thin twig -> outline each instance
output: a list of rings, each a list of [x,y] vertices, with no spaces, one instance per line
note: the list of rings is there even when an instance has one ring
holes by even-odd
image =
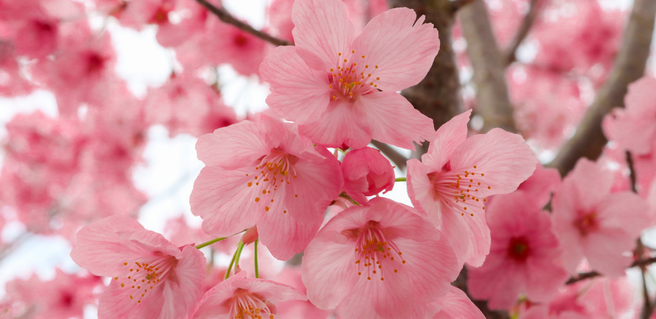
[[[398,168],[402,171],[404,170],[406,166],[407,158],[395,150],[390,146],[384,143],[374,140],[372,140],[371,144],[381,151],[384,155],[388,157],[396,166]]]
[[[223,8],[219,8],[213,5],[205,0],[195,0],[200,4],[208,10],[214,14],[223,22],[234,26],[263,40],[277,46],[284,45],[294,45],[290,42],[285,40],[279,39],[261,31],[255,29],[251,26],[239,20],[233,16]]]
[[[530,9],[524,17],[520,26],[513,40],[508,47],[504,50],[503,57],[503,62],[508,66],[516,60],[516,52],[518,48],[527,36],[535,21],[540,12],[541,0],[531,0],[530,5]]]
[[[601,274],[595,271],[580,273],[574,277],[572,277],[564,284],[568,285],[584,280],[596,277],[601,276]],[[628,268],[639,267],[645,267],[654,263],[656,263],[656,257],[649,257],[651,258],[637,260],[631,264]]]

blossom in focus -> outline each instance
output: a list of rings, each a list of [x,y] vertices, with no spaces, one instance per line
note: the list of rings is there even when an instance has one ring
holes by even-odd
[[[382,191],[387,192],[393,189],[395,181],[395,177],[394,170],[389,161],[376,149],[365,147],[365,148],[349,151],[342,161],[342,171],[344,179],[344,189],[349,196],[359,203],[363,204],[367,203],[367,196],[371,196],[376,195]]]
[[[314,146],[310,140],[298,134],[296,125],[275,120],[262,115],[257,122],[244,121],[200,137],[196,146],[198,158],[206,164],[194,184],[190,200],[192,213],[203,218],[203,229],[206,233],[219,237],[226,237],[257,225],[260,240],[277,259],[285,260],[302,251],[317,231],[323,220],[324,209],[339,195],[343,183],[339,162],[325,148]]]
[[[264,60],[260,68],[261,77],[271,85],[271,93],[267,98],[267,104],[283,118],[297,123],[301,132],[317,143],[329,147],[341,147],[345,145],[356,149],[364,147],[373,139],[408,149],[414,149],[412,142],[420,142],[431,138],[434,133],[431,119],[421,114],[403,97],[396,92],[420,82],[427,73],[440,46],[437,31],[432,24],[424,24],[424,17],[417,18],[413,10],[405,8],[392,9],[377,16],[370,21],[360,35],[356,37],[353,24],[349,21],[344,3],[339,0],[297,0],[293,6],[292,17],[295,27],[293,31],[295,47],[277,47]]]
[[[483,319],[485,317],[481,311],[467,296],[463,291],[455,287],[450,287],[448,294],[442,299],[442,308],[432,319]]]
[[[551,218],[548,212],[541,210],[542,203],[533,198],[531,193],[519,190],[513,193],[505,195],[497,195],[492,203],[488,205],[487,218],[492,240],[490,252],[481,268],[469,268],[468,285],[471,296],[476,299],[488,301],[488,306],[492,309],[510,309],[521,296],[525,296],[532,302],[547,302],[557,293],[559,288],[568,278],[568,274],[558,262],[561,253],[558,241],[552,230]]]
[[[246,272],[242,271],[215,286],[204,294],[196,306],[193,313],[189,318],[194,319],[230,319],[237,318],[242,319],[253,318],[274,319],[276,312],[276,304],[290,300],[308,300],[305,295],[292,287],[268,280],[252,278],[248,278]]]
[[[202,253],[190,244],[179,248],[168,241],[160,234],[146,230],[134,219],[123,216],[112,216],[85,226],[77,233],[77,244],[71,252],[71,258],[79,265],[96,275],[112,277],[111,283],[100,296],[98,314],[99,318],[183,318],[188,315],[201,296],[205,271],[205,259]]]
[[[374,198],[369,202],[371,206],[355,206],[343,211],[329,221],[306,248],[302,266],[303,278],[310,301],[320,309],[337,309],[341,318],[405,318],[411,314],[417,318],[431,316],[435,313],[415,313],[449,292],[450,284],[458,275],[457,259],[447,239],[434,226],[408,207],[385,198]]]
[[[431,142],[428,152],[422,156],[421,161],[414,159],[408,161],[408,193],[415,208],[436,224],[453,246],[460,264],[467,262],[472,266],[481,266],[490,248],[490,233],[485,218],[486,196],[509,193],[517,189],[518,185],[532,175],[537,163],[537,158],[519,135],[506,132],[500,129],[494,129],[487,133],[467,138],[467,126],[471,110],[455,117],[438,129],[436,139]]]
[[[649,217],[648,206],[639,196],[631,192],[610,193],[614,178],[613,173],[582,157],[577,163],[574,169],[563,181],[561,186],[554,195],[552,202],[552,208],[555,232],[562,245],[564,266],[571,274],[575,274],[578,266],[585,257],[591,268],[609,277],[619,277],[624,275],[624,269],[632,263],[632,256],[623,254],[632,250],[642,230],[653,224]]]

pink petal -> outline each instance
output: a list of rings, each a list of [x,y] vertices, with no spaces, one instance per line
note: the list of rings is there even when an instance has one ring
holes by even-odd
[[[407,162],[407,180],[408,194],[412,203],[416,209],[430,219],[435,225],[440,226],[442,225],[442,212],[440,200],[435,198],[433,185],[427,175],[428,173],[427,168],[423,163],[416,159],[412,159]]]
[[[454,152],[451,158],[451,166],[454,171],[461,170],[474,171],[478,174],[486,174],[481,179],[491,189],[482,189],[478,197],[483,198],[490,195],[508,193],[517,189],[518,185],[532,175],[538,162],[536,157],[520,135],[506,132],[500,129],[494,129],[483,135],[477,135],[469,138],[461,144]]]
[[[571,189],[572,184],[576,189],[575,195],[577,195],[577,207],[584,209],[593,209],[609,194],[613,184],[613,175],[607,170],[602,169],[597,163],[591,161],[586,158],[581,158],[576,164],[573,171],[564,179],[562,187]]]
[[[192,245],[188,245],[182,248],[182,258],[180,258],[174,270],[176,275],[176,280],[172,282],[173,288],[173,293],[169,302],[185,306],[184,307],[185,312],[184,315],[191,315],[191,312],[202,295],[205,278],[206,259],[202,253]],[[178,318],[182,317],[183,313],[176,313]]]
[[[77,244],[71,252],[71,258],[81,267],[87,269],[92,273],[99,276],[112,276],[120,272],[123,268],[123,261],[142,256],[148,253],[141,247],[133,243],[128,243],[117,234],[119,232],[128,233],[126,232],[144,231],[143,226],[133,219],[126,216],[111,216],[83,227],[77,234]]]
[[[217,129],[214,133],[201,136],[197,142],[196,147],[198,158],[208,166],[219,166],[225,169],[234,169],[252,164],[259,158],[270,151],[262,137],[258,123],[247,121],[243,121],[225,128]]]
[[[304,51],[301,56],[304,57],[310,66],[317,69],[321,69],[320,64],[310,62],[318,60],[322,61],[325,70],[336,65],[339,58],[338,53],[346,54],[354,38],[354,28],[347,16],[346,8],[343,2],[338,0],[299,0],[294,3],[292,11],[292,20],[295,26],[292,32],[296,46]]]
[[[471,110],[468,110],[454,117],[438,129],[434,139],[430,143],[428,151],[426,154],[422,155],[422,162],[431,172],[434,171],[440,172],[446,163],[449,161],[452,154],[459,145],[466,140],[468,131],[467,124],[471,115]]]
[[[311,223],[316,223],[317,218],[322,219],[325,210],[336,197],[340,194],[343,181],[339,162],[329,151],[324,148],[316,146],[315,150],[325,158],[319,161],[313,161],[300,159],[294,166],[297,177],[293,179],[286,189],[285,199],[285,205],[292,217],[300,222]]]
[[[634,259],[630,256],[623,255],[623,253],[631,251],[635,246],[635,242],[636,238],[630,238],[624,231],[617,229],[605,229],[588,235],[582,248],[583,253],[588,261],[591,268],[610,278],[618,278],[625,275],[625,270]]]
[[[233,319],[228,317],[229,309],[223,305],[234,296],[234,293],[237,288],[232,285],[236,281],[244,280],[248,274],[244,271],[242,271],[232,276],[213,287],[204,294],[198,302],[194,310],[193,315],[189,318],[196,319]]]
[[[191,210],[193,214],[204,219],[203,224],[203,231],[209,234],[222,237],[231,235],[255,225],[259,219],[262,211],[255,201],[258,195],[253,192],[254,187],[248,187],[247,183],[252,181],[252,177],[246,176],[250,168],[235,170],[227,170],[217,167],[204,167],[195,181],[190,200]]]
[[[263,80],[271,83],[271,93],[266,100],[268,105],[284,118],[300,123],[312,122],[320,119],[321,115],[328,107],[331,91],[325,71],[319,71],[309,68],[297,53],[297,48],[281,46],[273,50],[264,60],[260,67],[260,72]]]
[[[474,298],[480,300],[489,300],[488,305],[491,309],[509,309],[515,302],[518,298],[520,293],[526,285],[526,280],[525,271],[518,265],[514,263],[508,263],[503,271],[494,271],[499,275],[491,276],[486,272],[470,268],[469,276],[467,281],[470,291],[470,295]]]
[[[112,280],[109,285],[101,295],[99,299],[98,312],[98,318],[117,319],[123,318],[132,319],[138,319],[142,317],[142,313],[145,302],[149,301],[151,296],[161,294],[164,285],[161,285],[151,292],[148,297],[140,305],[135,299],[129,299],[129,294],[125,290],[128,288],[121,288],[116,281]]]
[[[310,301],[320,309],[334,309],[346,297],[359,280],[357,273],[352,270],[355,260],[355,255],[353,254],[354,244],[350,242],[341,234],[334,229],[345,221],[333,217],[329,222],[306,248],[302,265],[303,273],[302,277],[304,285],[308,288],[307,294]]]
[[[297,221],[288,213],[283,213],[274,209],[264,213],[258,224],[258,232],[262,242],[270,251],[273,256],[280,260],[287,260],[293,257],[294,253],[299,253],[303,251],[319,229],[321,225],[322,219],[319,214],[313,223],[302,223]]]
[[[569,276],[565,269],[554,264],[550,258],[545,259],[539,258],[527,259],[528,275],[528,281],[525,286],[525,292],[527,296],[531,301],[540,302],[548,302],[555,296],[559,289],[565,282]]]
[[[469,206],[470,210],[463,215],[449,208],[444,207],[441,214],[442,222],[439,228],[442,231],[453,247],[458,259],[458,264],[461,265],[465,262],[474,267],[479,267],[484,261],[490,250],[491,239],[489,229],[485,220],[485,215],[483,211],[473,206]]]
[[[417,110],[402,96],[394,92],[380,92],[361,96],[355,101],[353,107],[366,115],[361,120],[367,131],[371,132],[372,137],[378,141],[408,149],[414,149],[413,141],[419,144],[425,140],[430,140],[434,135],[433,123],[431,119],[422,114]]]
[[[441,311],[432,318],[434,319],[484,319],[485,317],[476,305],[468,298],[464,292],[457,288],[451,287],[450,291],[443,300],[443,307]]]
[[[345,145],[355,149],[364,147],[372,140],[372,135],[370,131],[363,127],[360,122],[361,118],[366,117],[363,112],[354,109],[352,104],[348,102],[339,101],[330,103],[326,111],[322,116],[320,121],[304,124],[299,127],[300,132],[318,144],[327,147],[341,147]]]
[[[181,296],[180,297],[180,292],[175,283],[168,279],[162,286],[162,288],[148,298],[144,298],[141,303],[143,304],[142,313],[140,318],[149,319],[170,319],[183,318],[189,313],[184,302],[177,302]]]
[[[263,299],[275,304],[290,300],[299,300],[304,301],[308,298],[302,293],[293,287],[273,281],[261,279],[248,279],[236,282],[232,286],[248,290],[248,291],[263,297]]]
[[[387,11],[373,18],[365,27],[361,35],[356,38],[353,44],[356,55],[365,55],[366,57],[363,62],[379,66],[374,75],[381,78],[376,83],[386,92],[396,92],[419,83],[426,75],[432,64],[434,59],[438,52],[440,44],[437,31],[431,23],[423,24],[425,17],[421,17],[417,20],[415,11],[407,8],[396,8]]]

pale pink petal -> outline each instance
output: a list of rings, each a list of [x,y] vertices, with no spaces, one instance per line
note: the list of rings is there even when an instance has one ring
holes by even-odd
[[[443,166],[448,162],[453,152],[460,144],[466,140],[468,131],[467,124],[471,115],[471,110],[468,110],[454,117],[438,129],[433,140],[430,141],[428,152],[421,157],[423,164],[426,165],[429,170],[438,172],[442,170]]]
[[[536,206],[542,207],[547,204],[556,188],[560,185],[561,181],[559,172],[553,168],[544,168],[539,162],[532,176],[522,183],[517,189],[532,194],[529,196],[535,197]]]
[[[198,158],[208,166],[219,166],[225,169],[234,169],[252,164],[259,158],[271,150],[264,144],[259,124],[251,121],[243,121],[225,128],[217,129],[214,133],[201,136],[197,142],[196,147]]]
[[[407,180],[408,194],[412,203],[418,211],[422,213],[438,226],[442,226],[442,213],[440,200],[435,197],[433,185],[427,176],[428,172],[426,167],[418,159],[412,159],[407,162]]]
[[[130,294],[126,290],[127,288],[121,288],[116,281],[112,280],[109,286],[104,291],[99,298],[98,313],[98,318],[117,319],[123,318],[130,319],[139,319],[142,315],[142,310],[146,302],[154,295],[160,295],[164,285],[158,286],[155,290],[151,292],[146,300],[140,303],[133,299],[129,299]],[[134,299],[136,295],[132,295]]]
[[[229,236],[255,225],[260,218],[261,210],[255,201],[257,194],[253,191],[256,187],[249,187],[246,185],[254,179],[246,175],[251,169],[242,169],[229,171],[218,167],[204,167],[195,181],[190,200],[191,210],[193,214],[204,219],[203,224],[203,229],[206,233],[222,237]]]
[[[365,27],[362,34],[355,39],[353,46],[356,56],[365,55],[363,61],[371,65],[377,65],[374,76],[381,78],[376,82],[381,89],[387,92],[395,92],[417,84],[425,77],[432,64],[434,59],[438,52],[440,44],[437,31],[431,23],[423,24],[424,17],[417,18],[414,10],[406,8],[396,8],[387,11],[373,18]]]
[[[262,296],[268,301],[275,304],[290,300],[299,300],[304,301],[308,299],[304,294],[291,286],[268,280],[261,279],[257,280],[253,279],[234,282],[233,287],[245,289],[252,293]]]
[[[481,311],[467,296],[462,290],[452,286],[449,292],[444,299],[442,310],[433,317],[433,319],[484,319],[485,317]]]
[[[170,283],[173,287],[173,293],[169,302],[184,306],[185,315],[189,315],[200,298],[202,294],[205,275],[206,260],[203,254],[192,245],[186,245],[182,250],[182,258],[179,259],[177,265],[174,269],[176,280]],[[184,314],[175,312],[179,319]]]
[[[328,147],[341,147],[344,145],[356,149],[364,147],[372,140],[372,133],[361,125],[360,120],[366,116],[364,113],[354,108],[350,102],[337,101],[330,103],[326,111],[322,116],[320,121],[304,124],[299,127],[299,131],[316,143]]]
[[[490,232],[486,220],[484,211],[480,210],[475,207],[469,207],[472,214],[468,215],[466,212],[464,216],[461,215],[462,220],[460,222],[464,223],[468,230],[470,243],[466,259],[464,260],[471,266],[477,267],[483,264],[487,255],[489,254],[491,241]]]
[[[325,158],[320,161],[299,160],[293,167],[296,172],[296,176],[290,183],[286,189],[285,204],[289,214],[299,222],[312,223],[316,223],[317,218],[322,219],[324,211],[333,200],[337,198],[340,193],[343,182],[339,161],[326,149],[318,146],[314,149]]]
[[[232,276],[213,287],[204,294],[198,302],[194,310],[193,315],[189,318],[196,319],[229,319],[229,309],[223,305],[233,296],[236,289],[233,285],[234,282],[245,279],[247,274],[244,270]]]
[[[297,53],[295,47],[280,46],[273,50],[264,60],[260,67],[260,73],[263,80],[271,84],[271,93],[266,100],[267,104],[281,116],[300,124],[319,120],[321,115],[329,105],[331,91],[325,71],[320,71],[309,68]]]
[[[358,281],[359,277],[353,269],[355,261],[355,255],[353,254],[354,244],[348,241],[347,238],[333,229],[344,221],[334,217],[306,248],[302,265],[303,273],[302,277],[304,285],[308,288],[307,295],[310,301],[320,309],[334,309],[351,291]]]
[[[288,260],[296,253],[302,252],[317,232],[321,225],[322,219],[320,215],[316,217],[313,223],[302,223],[297,221],[288,213],[283,213],[275,209],[272,209],[264,214],[258,223],[258,230],[259,236],[262,242],[270,251],[273,256],[280,260]]]
[[[628,234],[620,229],[603,229],[588,235],[584,242],[582,247],[583,253],[588,261],[591,268],[610,278],[618,278],[625,275],[625,269],[630,266],[633,259],[630,255],[627,256],[622,253],[630,252],[635,246],[635,241],[638,237],[633,238],[628,236]]]
[[[121,232],[125,234],[136,231],[144,231],[143,226],[133,219],[126,216],[111,216],[83,227],[77,234],[77,244],[71,252],[71,258],[80,266],[99,276],[112,276],[123,270],[123,262],[132,258],[140,257],[148,253],[141,247],[133,243],[127,242],[116,233]]]
[[[583,209],[593,209],[610,193],[614,180],[613,175],[601,168],[599,164],[593,162],[586,158],[580,158],[576,164],[573,170],[563,181],[563,187],[571,188],[572,186],[576,188],[577,202],[577,207]]]
[[[162,286],[160,294],[159,292],[142,300],[143,307],[141,311],[141,318],[148,319],[172,319],[183,318],[189,313],[184,302],[177,302],[181,296],[181,292],[177,288],[175,283],[168,279]]]
[[[642,121],[631,116],[626,110],[617,109],[605,117],[602,126],[606,135],[613,141],[619,144],[621,148],[626,149],[637,155],[648,154],[652,148],[653,138],[656,133],[656,125],[650,121]]]
[[[470,290],[470,295],[474,298],[480,300],[489,300],[488,305],[491,309],[509,309],[515,302],[518,298],[520,293],[526,284],[526,277],[525,272],[518,264],[510,263],[504,267],[503,271],[495,271],[496,276],[491,276],[486,272],[479,271],[476,269],[469,268],[470,270],[467,283]]]
[[[451,158],[451,166],[454,170],[473,171],[477,174],[484,174],[484,176],[477,176],[479,180],[490,188],[485,187],[481,188],[478,197],[484,197],[496,194],[504,194],[516,190],[519,184],[531,176],[536,167],[538,161],[533,152],[520,135],[509,133],[500,129],[493,129],[488,133],[471,137],[462,143],[454,152]]]
[[[301,56],[308,61],[309,66],[317,69],[321,69],[317,62],[313,63],[309,61],[321,60],[326,71],[327,69],[336,65],[340,57],[339,52],[343,55],[347,53],[354,37],[354,28],[347,15],[345,6],[343,2],[339,0],[296,0],[293,6],[292,13],[292,20],[295,26],[292,32],[296,46],[302,50]]]
[[[425,140],[431,140],[435,134],[432,120],[419,112],[402,96],[394,92],[379,92],[360,96],[354,103],[352,107],[363,113],[362,124],[371,135],[373,139],[396,146],[408,149],[414,149],[413,141],[419,144]]]
[[[528,280],[525,286],[525,292],[528,298],[534,302],[548,302],[555,296],[559,289],[565,282],[569,276],[565,269],[555,265],[555,260],[551,260],[551,258],[531,258],[527,260],[528,272],[527,270]],[[538,246],[539,244],[530,243],[533,245]]]

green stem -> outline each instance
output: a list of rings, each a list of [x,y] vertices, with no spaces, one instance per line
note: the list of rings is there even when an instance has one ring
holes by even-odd
[[[229,237],[222,237],[220,238],[216,238],[206,242],[200,244],[195,246],[195,248],[200,249],[215,243],[223,240]]]
[[[396,178],[395,181],[396,182],[406,182],[406,177],[398,177],[400,178]]]
[[[224,280],[229,278],[233,265],[239,264],[238,263],[238,258],[240,257],[241,251],[244,245],[243,242],[240,241],[238,244],[237,250],[235,252],[230,263],[225,275]]]
[[[258,255],[258,240],[255,240],[254,245],[254,264],[255,278],[259,278],[259,274]]]

